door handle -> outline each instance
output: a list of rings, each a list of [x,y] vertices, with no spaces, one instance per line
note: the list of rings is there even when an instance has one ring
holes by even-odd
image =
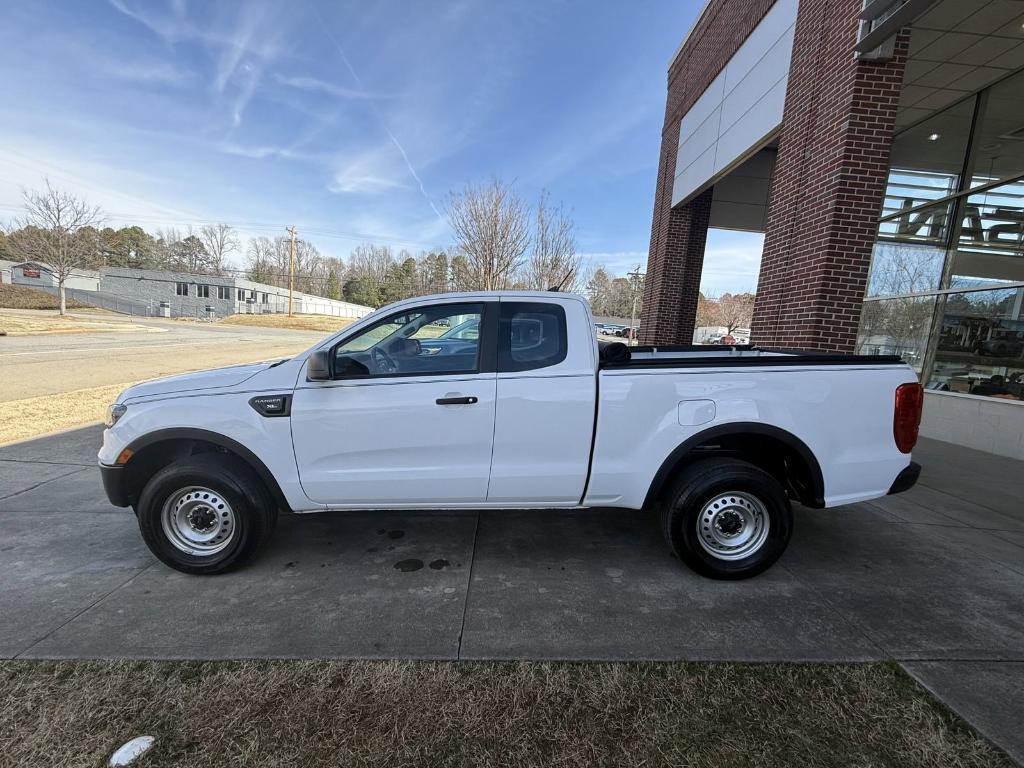
[[[459,396],[457,397],[445,397],[436,399],[436,404],[441,405],[475,404],[478,402],[478,398],[474,396]]]

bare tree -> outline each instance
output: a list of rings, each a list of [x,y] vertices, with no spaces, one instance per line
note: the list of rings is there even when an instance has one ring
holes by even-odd
[[[698,298],[695,322],[697,328],[708,327],[717,325],[717,318],[718,308],[717,303],[714,299],[707,297],[702,293],[698,293]]]
[[[598,267],[591,276],[586,287],[587,295],[594,315],[607,316],[610,303],[611,289],[611,278],[604,267]]]
[[[755,299],[755,295],[750,293],[736,294],[725,293],[717,300],[717,314],[718,324],[726,328],[729,335],[738,328],[749,329],[751,324]]]
[[[528,288],[544,290],[554,287],[567,290],[575,290],[580,287],[581,255],[577,253],[573,222],[565,213],[562,206],[551,207],[545,191],[540,197],[536,210],[532,253],[526,266],[524,278]]]
[[[199,229],[199,238],[204,246],[210,258],[210,265],[214,274],[220,275],[224,273],[228,256],[240,250],[240,241],[235,231],[229,224],[221,223],[212,225],[205,225]]]
[[[270,238],[264,236],[256,238],[250,238],[246,255],[247,265],[247,278],[253,281],[268,284],[273,279],[274,265],[274,243]]]
[[[66,281],[75,269],[80,268],[96,255],[98,244],[95,239],[96,227],[102,220],[101,210],[65,191],[53,188],[47,179],[45,191],[23,191],[25,215],[16,234],[17,248],[31,259],[45,263],[52,271],[58,282],[59,310],[61,315],[66,315]]]
[[[450,194],[447,209],[449,222],[455,234],[458,254],[464,257],[472,290],[496,290],[508,288],[522,267],[530,241],[530,218],[528,208],[510,187],[496,179],[485,185],[467,185],[462,192]]]
[[[390,274],[396,263],[395,257],[390,247],[364,243],[353,250],[349,258],[346,282],[344,288],[344,295],[347,300],[375,307],[384,303],[385,289]]]

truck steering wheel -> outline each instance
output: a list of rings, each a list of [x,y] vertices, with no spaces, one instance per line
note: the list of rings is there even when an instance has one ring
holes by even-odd
[[[381,347],[377,346],[372,348],[371,355],[374,362],[375,366],[379,372],[389,374],[398,372],[399,366],[392,356]]]

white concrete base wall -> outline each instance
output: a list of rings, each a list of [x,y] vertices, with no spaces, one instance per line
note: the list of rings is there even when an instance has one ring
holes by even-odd
[[[926,392],[920,434],[925,437],[932,438],[1024,461],[1024,402],[946,392]]]

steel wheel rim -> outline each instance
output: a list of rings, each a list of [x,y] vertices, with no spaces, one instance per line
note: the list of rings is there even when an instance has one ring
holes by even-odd
[[[764,544],[768,537],[770,522],[766,506],[760,499],[746,492],[731,491],[715,495],[703,507],[696,523],[697,538],[703,550],[716,559],[731,561],[743,559],[757,552]]]
[[[168,496],[161,510],[161,525],[167,540],[179,551],[196,556],[211,556],[224,550],[234,538],[236,526],[234,511],[222,495],[208,488],[197,486],[190,486],[175,491]]]

